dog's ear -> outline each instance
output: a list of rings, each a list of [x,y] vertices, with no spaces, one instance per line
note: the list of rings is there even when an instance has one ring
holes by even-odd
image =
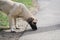
[[[30,25],[33,30],[37,30],[37,28],[36,23],[38,22],[35,22],[33,18],[29,18],[27,21]]]
[[[29,23],[33,21],[35,19],[32,18],[28,18],[27,21]]]
[[[32,18],[28,18],[27,21],[29,23],[36,24],[37,23],[37,19]]]

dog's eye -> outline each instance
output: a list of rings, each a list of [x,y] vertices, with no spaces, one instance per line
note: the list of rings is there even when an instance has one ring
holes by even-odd
[[[33,22],[33,24],[36,24],[36,22]]]

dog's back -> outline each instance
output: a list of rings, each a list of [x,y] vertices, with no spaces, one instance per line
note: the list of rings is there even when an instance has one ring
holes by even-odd
[[[12,9],[14,3],[12,1],[8,0],[0,0],[0,11],[2,11],[6,13],[7,13],[11,10],[9,9]]]

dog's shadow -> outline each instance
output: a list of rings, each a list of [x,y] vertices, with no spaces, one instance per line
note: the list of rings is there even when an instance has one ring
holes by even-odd
[[[55,24],[57,25],[53,25],[44,27],[38,27],[38,30],[34,31],[33,32],[30,28],[30,30],[26,30],[23,36],[31,34],[34,34],[43,32],[47,32],[51,31],[60,30],[60,24]]]
[[[60,24],[55,24],[57,25],[54,25],[46,27],[38,27],[38,29],[39,30],[33,31],[30,29],[23,32],[18,32],[14,33],[2,31],[0,33],[0,40],[18,40],[21,36],[25,36],[26,35],[39,33],[44,32],[52,31],[56,30],[60,30]]]

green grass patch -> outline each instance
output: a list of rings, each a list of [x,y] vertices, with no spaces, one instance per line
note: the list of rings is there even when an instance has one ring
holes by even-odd
[[[0,12],[0,26],[8,26],[8,19],[6,15],[2,12]]]
[[[32,0],[12,0],[14,1],[25,4],[27,7],[31,7],[32,5]]]

